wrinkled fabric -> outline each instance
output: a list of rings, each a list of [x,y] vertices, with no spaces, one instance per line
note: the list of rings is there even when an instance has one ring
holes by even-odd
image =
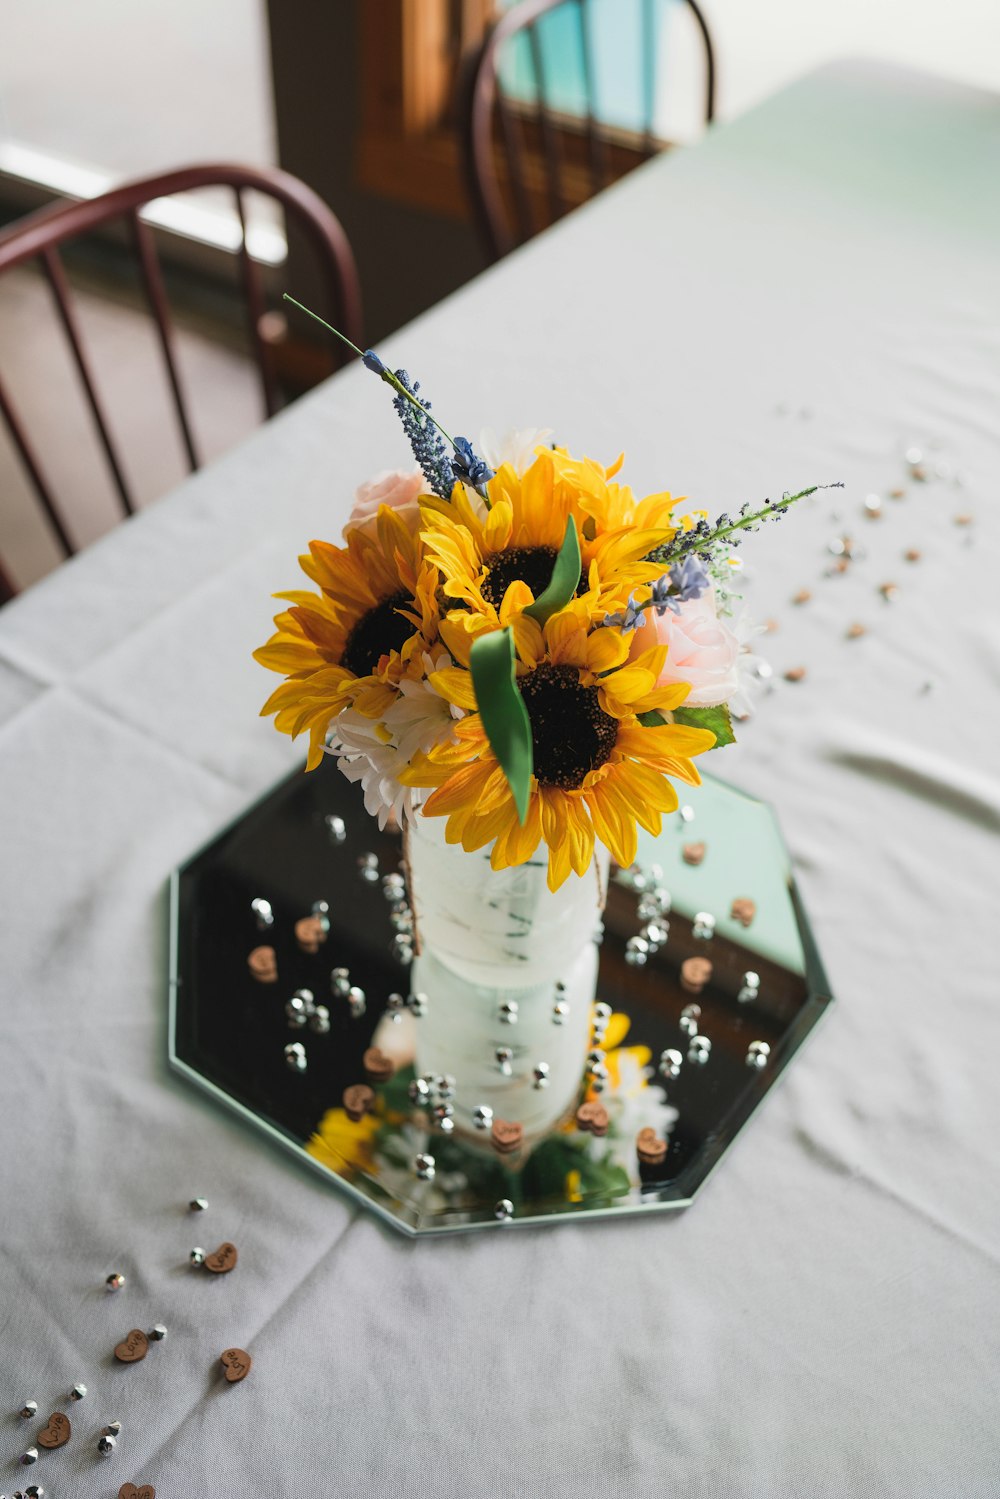
[[[844,480],[744,546],[747,603],[780,628],[763,639],[774,688],[712,770],[774,803],[838,1002],[687,1212],[667,1216],[410,1242],[378,1223],[166,1069],[168,872],[296,762],[296,751],[256,714],[273,683],[249,658],[269,632],[272,591],[293,586],[304,542],[339,534],[357,485],[375,469],[406,464],[406,447],[378,381],[355,365],[0,614],[0,1040],[4,1064],[0,1285],[0,1489],[14,1490],[32,1427],[12,1416],[27,1397],[72,1416],[74,1439],[33,1469],[50,1494],[104,1495],[128,1479],[170,1494],[368,1496],[747,1499],[986,1499],[999,1493],[996,1394],[1000,1305],[998,876],[1000,623],[996,600],[1000,371],[999,101],[908,74],[851,65],[808,78],[695,149],[654,162],[388,341],[383,356],[416,371],[450,431],[549,423],[563,444],[609,462],[626,447],[626,478],[641,492],[667,487],[712,513],[815,482]],[[188,1270],[188,1249],[229,1239],[241,1250],[234,1274],[211,1279]],[[130,1327],[170,1329],[139,1366],[116,1367],[110,1351]],[[246,1382],[220,1384],[218,1354],[234,1344],[254,1354]],[[830,578],[830,539],[848,532],[867,555]],[[124,1423],[115,1456],[99,1468],[93,1445],[108,1419]],[[929,483],[909,483],[902,453],[915,443],[928,453]],[[885,495],[880,521],[861,514],[869,492]],[[119,1295],[104,1292],[111,1270],[129,1277]],[[80,1406],[65,1399],[77,1379],[91,1392]],[[185,1211],[196,1194],[211,1199],[202,1218]]]

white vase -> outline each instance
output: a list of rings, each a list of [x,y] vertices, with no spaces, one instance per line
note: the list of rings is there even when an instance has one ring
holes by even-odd
[[[607,889],[609,855],[602,847],[584,877],[571,874],[556,892],[548,890],[544,855],[516,868],[496,872],[489,865],[490,848],[471,854],[444,841],[444,820],[417,816],[407,834],[410,895],[420,950],[410,982],[428,996],[428,1009],[418,1028],[417,1071],[421,1074],[449,1074],[456,1079],[455,1119],[463,1134],[472,1129],[475,1108],[488,1105],[496,1117],[522,1124],[527,1146],[555,1124],[575,1102],[581,1087],[590,1037],[598,967],[597,938]],[[535,1072],[543,1063],[548,1070],[541,1086]],[[502,1047],[512,1054],[504,1065],[496,1057]]]

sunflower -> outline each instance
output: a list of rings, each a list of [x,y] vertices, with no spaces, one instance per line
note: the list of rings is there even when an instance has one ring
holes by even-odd
[[[652,495],[637,503],[628,488],[610,482],[623,460],[607,470],[592,460],[575,461],[563,452],[539,448],[534,460],[521,475],[512,464],[504,463],[487,485],[488,510],[462,486],[457,486],[449,502],[428,497],[421,501],[424,545],[440,570],[445,606],[450,599],[464,628],[476,634],[480,618],[496,630],[507,591],[514,582],[527,586],[526,605],[536,600],[548,585],[570,517],[577,530],[582,562],[579,592],[593,596],[592,622],[624,603],[630,590],[659,576],[662,566],[642,560],[677,534],[669,516],[675,502],[669,494]]]
[[[616,630],[588,628],[594,601],[589,592],[549,618],[543,627],[521,612],[514,628],[517,682],[531,725],[534,765],[525,820],[520,822],[514,798],[479,717],[469,662],[472,638],[452,619],[442,622],[442,638],[458,665],[435,672],[430,679],[436,690],[468,714],[454,725],[454,741],[417,754],[400,779],[410,787],[433,788],[422,814],[447,816],[446,840],[472,852],[492,842],[491,865],[498,870],[526,862],[542,841],[548,846],[548,886],[555,891],[572,872],[585,874],[599,838],[621,867],[635,861],[638,824],[657,836],[664,813],[676,809],[678,798],[669,776],[694,785],[701,781],[691,757],[711,748],[716,738],[710,731],[672,723],[652,727],[639,723],[639,714],[677,708],[690,691],[686,683],[656,688],[666,649],[658,646],[628,662],[629,643]],[[529,589],[522,581],[508,589],[503,608],[516,616]]]
[[[275,617],[276,633],[253,656],[260,664],[287,677],[260,710],[263,717],[274,713],[276,728],[294,737],[307,729],[310,739],[307,769],[320,764],[330,721],[349,704],[368,717],[381,718],[396,700],[400,681],[423,674],[423,652],[438,639],[437,569],[424,555],[422,543],[396,512],[382,505],[374,527],[350,531],[344,548],[314,540],[299,565],[321,591],[292,591],[275,595],[292,606]]]

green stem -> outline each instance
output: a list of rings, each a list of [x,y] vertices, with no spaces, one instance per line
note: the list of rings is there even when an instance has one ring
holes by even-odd
[[[454,450],[455,444],[454,440],[441,425],[427,407],[410,391],[406,388],[393,372],[384,366],[380,373],[380,378],[425,415],[438,430]],[[283,299],[309,316],[331,333],[360,358],[364,359],[364,352],[341,332],[310,309],[287,293],[283,293]]]

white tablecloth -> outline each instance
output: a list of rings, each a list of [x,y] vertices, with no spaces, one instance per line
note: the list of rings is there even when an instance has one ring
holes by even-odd
[[[294,763],[297,752],[256,715],[270,684],[249,654],[269,631],[271,589],[296,585],[295,555],[312,535],[335,537],[356,483],[406,455],[385,390],[355,366],[0,614],[0,759],[4,1121],[0,1171],[0,1489],[37,1478],[53,1498],[109,1495],[128,1478],[172,1495],[430,1495],[445,1499],[606,1496],[973,1499],[1000,1494],[998,1416],[1000,958],[997,951],[1000,634],[996,597],[1000,278],[1000,105],[995,98],[901,73],[850,65],[809,78],[693,150],[652,164],[398,335],[381,352],[419,376],[451,431],[547,422],[568,446],[610,460],[624,445],[636,489],[670,488],[712,511],[821,480],[846,482],[746,546],[751,606],[781,625],[766,641],[778,686],[713,769],[776,804],[839,1003],[690,1210],[675,1216],[408,1243],[166,1071],[166,880],[169,870]],[[72,1415],[74,1440],[28,1474],[12,1465],[32,1430],[12,1415],[27,1397]],[[862,500],[905,479],[904,448],[917,444],[943,473],[865,521]],[[189,1247],[237,1242],[238,1271],[210,1282],[186,1268]],[[170,1338],[130,1369],[110,1358],[122,1333],[163,1320]],[[232,1343],[252,1349],[255,1369],[244,1385],[219,1387],[217,1354]],[[847,530],[867,551],[846,576],[826,578],[828,541]],[[102,1464],[95,1438],[108,1419],[124,1422],[117,1453]],[[184,1205],[202,1192],[212,1207],[193,1222]],[[118,1268],[129,1284],[109,1297],[103,1277]],[[91,1393],[70,1407],[65,1392],[81,1378]]]

